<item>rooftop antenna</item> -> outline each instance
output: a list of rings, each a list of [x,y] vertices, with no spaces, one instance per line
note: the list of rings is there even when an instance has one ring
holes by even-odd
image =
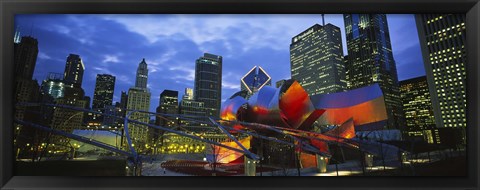
[[[324,14],[320,14],[322,15],[322,23],[324,27],[325,25],[325,18]]]

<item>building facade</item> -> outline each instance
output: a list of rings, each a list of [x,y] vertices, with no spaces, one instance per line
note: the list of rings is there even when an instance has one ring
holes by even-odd
[[[149,111],[150,107],[150,100],[151,94],[147,87],[148,71],[147,64],[144,58],[139,64],[136,75],[135,87],[130,88],[128,92],[127,107],[128,110],[132,110]],[[128,127],[131,139],[135,142],[133,143],[138,145],[151,143],[149,140],[149,130],[148,126],[131,123],[130,122]],[[147,123],[151,120],[149,114],[145,113],[134,112],[129,116],[127,110],[127,117],[130,119],[145,123]]]
[[[344,18],[348,53],[348,59],[346,67],[349,80],[350,89],[354,89],[377,83],[379,84],[384,94],[388,118],[386,129],[402,129],[405,125],[399,88],[396,65],[393,57],[388,27],[387,19],[385,14],[344,14]]]
[[[169,114],[170,114],[174,115],[179,113],[178,91],[168,90],[164,90],[160,95],[159,101],[159,105],[156,110],[156,113]],[[172,116],[161,116],[157,115],[156,117],[155,124],[156,125],[170,128],[178,125],[178,117]],[[155,139],[156,143],[160,145],[163,144],[163,138],[162,140],[163,134],[166,132],[159,130],[154,129],[155,133],[153,135],[153,139]]]
[[[157,113],[170,114],[178,114],[179,112],[178,91],[168,90],[164,90],[160,95],[159,106],[158,106],[156,111]],[[156,125],[158,125],[168,127],[172,127],[178,124],[178,121],[175,119],[171,119],[173,117],[166,117],[170,119],[166,120],[165,117],[161,117],[157,116],[156,121]]]
[[[64,97],[65,89],[65,84],[63,81],[63,75],[60,73],[49,73],[46,79],[42,82],[41,89],[43,94],[47,94],[51,96],[55,99],[59,98]]]
[[[323,25],[316,24],[296,36],[293,37],[290,46],[291,77],[299,82],[309,95],[322,94],[345,91],[346,90],[345,69],[343,61],[343,49],[340,28],[331,24]]]
[[[195,69],[195,77],[194,92],[195,100],[199,102],[203,102],[208,116],[219,117],[221,101],[222,75],[222,56],[206,53],[203,56],[196,60]]]
[[[442,128],[447,127],[463,129],[466,127],[466,75],[465,66],[467,59],[466,44],[466,30],[465,26],[466,18],[465,14],[417,14],[416,20],[423,57],[428,84],[435,117],[435,123],[438,128]],[[462,139],[465,143],[465,134]]]
[[[203,117],[207,116],[207,112],[205,107],[205,103],[200,101],[196,101],[193,92],[194,91],[190,88],[185,88],[185,93],[180,103],[179,110],[180,114],[187,118],[198,119],[197,117]],[[198,126],[199,124],[180,119],[180,121],[179,121],[181,125],[192,126]]]
[[[98,112],[106,113],[104,111],[107,107],[108,106],[112,106],[114,89],[115,85],[115,76],[114,76],[107,74],[97,74],[93,99],[92,105],[92,109]],[[101,123],[105,117],[99,114],[98,114],[94,117],[92,122],[97,122]]]
[[[16,77],[17,78],[32,79],[36,63],[38,52],[38,43],[37,39],[34,38],[29,36],[22,36],[20,42],[18,43],[14,43],[14,57]]]
[[[426,76],[418,77],[402,81],[400,81],[400,89],[404,112],[405,112],[406,127],[405,132],[408,136],[425,136],[424,131],[432,128],[435,124],[433,109],[432,105]]]
[[[85,67],[83,62],[80,56],[75,54],[70,54],[67,58],[66,64],[64,72],[64,82],[75,87],[81,87],[83,79],[83,75],[85,70]]]

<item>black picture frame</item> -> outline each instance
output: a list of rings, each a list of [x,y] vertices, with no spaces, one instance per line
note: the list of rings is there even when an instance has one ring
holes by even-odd
[[[0,98],[0,186],[4,189],[198,189],[340,189],[479,189],[478,165],[479,153],[478,139],[480,135],[478,128],[479,120],[478,109],[479,85],[478,81],[480,57],[480,3],[476,0],[325,0],[139,0],[24,0],[0,0],[0,34],[1,38],[0,43]],[[467,145],[468,177],[322,177],[218,177],[82,177],[30,176],[14,176],[13,165],[13,144],[12,140],[13,128],[13,111],[14,104],[13,97],[14,82],[13,56],[14,14],[67,14],[85,14],[104,13],[108,14],[127,13],[210,13],[214,14],[225,13],[243,14],[260,13],[293,13],[378,13],[464,13],[467,17],[467,47],[468,51],[467,78],[467,126],[474,126],[467,129]]]

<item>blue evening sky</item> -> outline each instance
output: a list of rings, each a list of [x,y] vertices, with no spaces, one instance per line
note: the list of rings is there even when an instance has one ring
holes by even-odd
[[[39,40],[39,52],[34,77],[41,82],[49,72],[63,73],[67,55],[71,53],[80,55],[86,67],[82,86],[88,96],[93,97],[96,74],[113,74],[116,78],[114,101],[120,101],[121,91],[127,91],[135,82],[136,69],[142,58],[146,59],[149,71],[148,86],[152,94],[150,111],[154,111],[158,105],[160,93],[165,89],[179,91],[180,99],[186,87],[193,88],[195,61],[206,52],[223,56],[222,101],[240,89],[240,78],[255,65],[262,66],[272,78],[272,84],[281,79],[290,78],[289,46],[291,38],[316,23],[321,24],[321,15],[205,15],[17,15],[14,20],[22,35],[32,35]],[[399,80],[404,80],[425,74],[414,17],[411,13],[410,14],[387,15],[394,56],[397,66]],[[341,28],[344,53],[347,54],[343,18],[341,14],[324,15],[326,23],[331,23]]]

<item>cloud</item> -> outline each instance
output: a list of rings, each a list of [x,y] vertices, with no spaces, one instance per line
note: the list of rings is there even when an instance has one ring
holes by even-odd
[[[114,63],[118,63],[119,61],[119,60],[118,56],[112,55],[104,55],[104,58],[102,62],[105,63],[110,63],[108,62]]]
[[[38,58],[43,59],[52,59],[50,56],[43,52],[39,52],[38,54]]]
[[[189,81],[194,81],[195,75],[195,70],[191,68],[182,66],[174,66],[169,68],[170,71],[179,71],[187,74],[185,75],[175,75],[172,77],[170,78],[175,79],[181,79]]]
[[[237,83],[233,83],[226,81],[222,81],[222,88],[231,89],[240,90],[240,85]]]

